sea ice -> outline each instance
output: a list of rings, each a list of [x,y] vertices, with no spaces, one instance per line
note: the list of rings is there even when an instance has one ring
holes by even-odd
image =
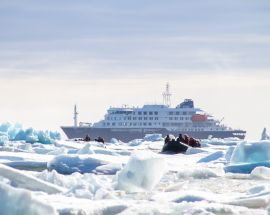
[[[261,141],[257,142],[243,142],[239,143],[233,152],[230,161],[230,163],[234,164],[239,163],[254,163],[261,162],[270,161],[270,141]]]
[[[126,165],[117,175],[117,184],[116,188],[118,189],[125,190],[129,192],[139,192],[145,190],[151,190],[160,180],[163,175],[166,171],[166,165],[165,160],[154,153],[150,151],[141,151],[135,153],[131,155],[130,159]]]
[[[61,137],[59,132],[46,131],[42,131],[34,130],[33,128],[23,129],[21,125],[17,123],[17,124],[14,125],[10,123],[4,123],[0,125],[0,137],[4,135],[8,137],[8,140],[12,140],[25,141],[28,143],[32,143],[39,142],[43,144],[50,144],[55,142],[55,140],[59,140]],[[0,138],[0,144],[2,139],[4,138]]]
[[[241,163],[231,164],[224,167],[224,171],[226,172],[235,173],[247,174],[251,173],[253,169],[260,166],[269,167],[270,169],[270,162],[268,161],[263,161],[265,162],[248,163]]]
[[[107,164],[109,163],[105,161],[100,159],[89,157],[81,157],[78,155],[58,155],[60,156],[56,156],[53,160],[48,163],[48,169],[51,170],[55,169],[58,173],[65,174],[71,174],[75,172],[83,173],[87,173],[92,172],[96,167]]]
[[[261,136],[261,140],[269,140],[270,138],[270,136],[267,132],[266,128],[264,128]]]
[[[251,208],[266,208],[270,203],[270,189],[269,184],[261,184],[263,185],[258,185],[250,188],[244,195],[240,197],[228,202],[230,204],[234,205],[243,206]]]
[[[116,144],[107,144],[105,149],[101,144],[90,142],[91,146],[84,142],[68,141],[58,141],[54,144],[28,143],[24,141],[12,141],[10,140],[0,147],[0,163],[31,171],[19,171],[15,173],[14,169],[0,168],[0,182],[29,190],[33,198],[41,200],[54,207],[61,214],[114,214],[122,212],[122,214],[235,214],[250,214],[263,215],[267,213],[267,208],[270,203],[270,188],[267,181],[270,177],[270,168],[262,167],[262,165],[270,165],[269,161],[250,163],[231,163],[225,170],[229,168],[239,171],[244,169],[252,173],[250,175],[236,174],[224,174],[224,166],[231,158],[236,144],[242,142],[238,140],[207,140],[203,148],[190,149],[186,154],[169,155],[153,153],[161,150],[163,144],[162,140],[153,142],[141,140],[133,141],[134,145],[120,142]],[[0,135],[9,137],[7,131],[11,128],[7,124]],[[73,173],[69,175],[59,174],[55,169],[63,173]],[[39,171],[47,168],[47,162],[50,170]],[[17,206],[16,202],[8,201],[12,204]],[[84,173],[85,169],[92,173]],[[91,150],[96,153],[90,155]],[[23,200],[23,204],[29,203]],[[18,208],[22,206],[18,204]]]
[[[242,142],[237,145],[233,152],[230,160],[230,164],[224,168],[225,172],[240,173],[248,174],[256,167],[261,166],[270,167],[270,141],[261,141],[257,142]]]
[[[224,152],[222,151],[217,151],[199,160],[197,163],[202,163],[214,161],[224,157]]]
[[[254,168],[250,174],[251,177],[259,179],[268,179],[269,181],[270,177],[270,168],[262,166],[259,166],[255,168],[255,170]]]
[[[163,141],[164,140],[162,136],[162,134],[146,134],[144,138],[144,141],[152,141],[150,142],[159,141]]]
[[[0,214],[7,215],[13,215],[17,214],[24,215],[42,215],[47,214],[54,215],[58,214],[56,210],[51,206],[35,198],[35,196],[30,192],[26,190],[22,189],[17,189],[5,184],[1,183],[0,184],[0,207],[1,209]]]
[[[106,165],[98,166],[95,170],[94,172],[98,174],[109,175],[113,175],[115,174],[123,168],[123,165],[121,164],[108,164]]]
[[[4,177],[10,180],[13,185],[22,188],[28,189],[34,191],[42,191],[51,194],[62,192],[66,191],[60,187],[54,185],[41,180],[35,177],[22,172],[22,171],[17,170],[2,164],[0,164],[0,176]]]
[[[208,144],[213,145],[224,146],[222,145],[228,146],[232,146],[236,145],[241,141],[242,143],[242,140],[240,140],[237,138],[225,138],[223,139],[214,138],[210,139],[203,139],[201,142],[202,146],[203,144],[210,145]]]
[[[224,175],[224,171],[223,168],[219,167],[215,168],[201,167],[199,167],[192,170],[188,170],[178,171],[178,175],[177,173],[178,178],[183,179],[190,177],[194,178],[195,179],[206,179],[214,177],[219,177]]]
[[[141,140],[143,139],[135,139],[133,140],[128,142],[128,145],[131,146],[137,146],[141,145],[143,141]]]
[[[111,138],[110,142],[109,143],[116,144],[120,143],[118,142],[120,141],[115,138]]]
[[[229,162],[230,162],[231,158],[232,155],[235,149],[235,146],[231,146],[226,150],[225,157],[226,161]]]
[[[84,147],[77,151],[77,154],[94,154],[95,153],[91,148],[91,147],[90,143],[87,143]]]
[[[8,136],[4,133],[0,133],[0,145],[3,145],[9,141],[9,140]]]

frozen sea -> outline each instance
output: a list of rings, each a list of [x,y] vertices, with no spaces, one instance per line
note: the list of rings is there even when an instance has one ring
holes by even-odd
[[[18,214],[22,215],[53,214],[71,215],[98,214],[197,214],[259,214],[267,214],[270,203],[270,141],[254,141],[231,139],[212,139],[202,140],[202,148],[191,148],[184,154],[160,154],[164,140],[158,135],[153,135],[146,138],[125,143],[115,140],[101,144],[102,143],[54,139],[43,143],[35,136],[36,132],[32,132],[27,140],[17,140],[11,141],[2,137],[0,148],[0,214],[7,215]]]

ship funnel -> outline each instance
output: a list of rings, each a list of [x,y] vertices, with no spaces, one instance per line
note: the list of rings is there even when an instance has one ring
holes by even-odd
[[[74,127],[78,127],[78,118],[77,105],[75,105],[74,108],[74,118],[73,116],[74,122]]]
[[[169,83],[166,83],[166,88],[162,95],[163,95],[163,101],[164,105],[169,106],[167,107],[171,106],[171,102],[170,98],[172,94],[170,92],[170,87]]]

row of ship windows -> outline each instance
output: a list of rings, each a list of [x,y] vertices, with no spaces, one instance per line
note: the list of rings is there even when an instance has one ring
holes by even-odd
[[[160,127],[161,123],[153,123],[149,122],[147,123],[145,122],[141,123],[143,122],[137,123],[132,123],[120,122],[116,123],[112,122],[114,123],[103,123],[103,126],[130,126],[128,127],[133,126],[155,126],[159,125]],[[184,128],[180,130],[184,131],[203,131],[206,129],[202,128]],[[212,131],[224,130],[225,129],[213,128],[207,128]],[[168,126],[169,128],[169,126],[173,127],[178,126],[174,123],[168,124],[166,122],[166,126]],[[164,122],[163,125],[161,126],[164,126]]]
[[[133,112],[129,111],[116,111],[114,112],[110,112],[110,114],[128,114],[126,115],[133,113],[133,115],[158,115],[158,112],[156,111],[148,111],[150,112],[144,111]],[[169,114],[167,115],[189,115],[187,114],[192,115],[196,113],[193,111],[189,112],[185,111],[182,112],[178,111],[173,112],[175,111],[171,111],[167,113]]]
[[[159,118],[157,117],[133,117],[134,118],[130,117],[123,117],[123,120],[159,120]],[[189,120],[192,118],[190,117],[169,117],[169,120]],[[122,120],[122,118],[121,117],[117,119],[117,117],[106,117],[106,120]]]
[[[168,112],[168,115],[188,115],[186,114],[192,115],[196,113],[194,111],[188,112],[182,111],[184,112],[175,111],[177,112],[170,111],[172,112]]]
[[[148,112],[144,111],[143,112],[139,111],[136,113],[139,115],[158,115],[158,112],[157,111],[153,112],[152,111]],[[136,112],[133,112],[134,116]]]
[[[197,128],[204,127],[209,127],[214,126],[210,123],[203,123],[199,125],[189,123],[189,122],[176,122],[168,123],[170,122],[165,122],[161,125],[163,125],[163,127],[170,127],[168,126],[175,127],[184,127],[182,126],[189,127]]]
[[[161,125],[161,123],[153,123],[149,122],[147,123],[145,122],[141,123],[143,122],[138,123],[134,123],[120,122],[117,123],[113,122],[112,123],[106,122],[108,123],[103,123],[103,126],[117,126],[115,125],[120,126],[148,126],[157,125]]]

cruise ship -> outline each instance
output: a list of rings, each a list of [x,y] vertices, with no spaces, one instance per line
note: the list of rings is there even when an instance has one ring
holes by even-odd
[[[221,120],[217,120],[211,115],[201,109],[194,106],[194,102],[190,99],[186,99],[175,107],[171,107],[170,100],[171,94],[169,88],[169,84],[167,84],[165,92],[163,94],[163,104],[157,104],[145,105],[142,107],[130,107],[126,106],[120,107],[110,107],[102,120],[95,123],[78,123],[78,114],[76,104],[74,108],[74,126],[62,126],[61,128],[69,139],[78,138],[84,138],[87,134],[93,139],[99,136],[103,138],[105,141],[109,141],[113,138],[126,142],[135,139],[142,139],[147,134],[162,134],[162,136],[169,134],[176,136],[180,134],[186,134],[195,138],[201,139],[214,138],[223,138],[236,137],[243,140],[245,137],[246,131],[239,129],[233,129],[225,125],[221,124]]]

